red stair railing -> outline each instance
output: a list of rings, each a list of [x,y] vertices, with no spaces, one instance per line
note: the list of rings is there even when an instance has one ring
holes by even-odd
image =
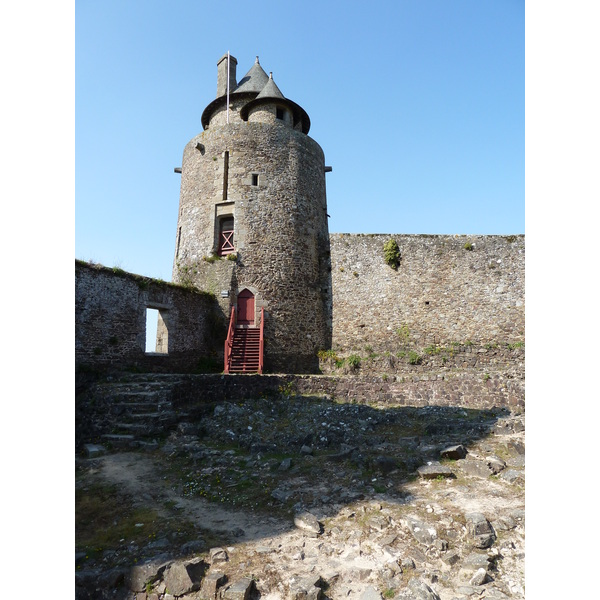
[[[231,359],[231,354],[235,329],[236,321],[236,317],[235,306],[232,306],[230,319],[227,337],[225,342],[224,355],[224,373],[229,375]]]
[[[264,308],[261,308],[260,329],[259,355],[259,362],[258,373],[261,374],[263,373],[263,359],[264,337]]]

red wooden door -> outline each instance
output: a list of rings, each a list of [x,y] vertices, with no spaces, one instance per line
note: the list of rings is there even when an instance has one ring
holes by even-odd
[[[255,299],[253,294],[249,290],[245,289],[238,295],[237,302],[237,308],[238,312],[237,323],[239,325],[254,325],[255,315]]]

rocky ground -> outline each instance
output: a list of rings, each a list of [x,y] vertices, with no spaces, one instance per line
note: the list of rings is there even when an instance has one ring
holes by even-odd
[[[215,598],[258,598],[265,599],[329,598],[446,600],[524,598],[524,416],[501,409],[484,411],[453,407],[389,407],[337,403],[325,398],[296,397],[282,389],[280,396],[236,403],[217,403],[198,421],[181,423],[166,438],[136,449],[89,448],[76,460],[76,586],[78,599],[157,600]]]

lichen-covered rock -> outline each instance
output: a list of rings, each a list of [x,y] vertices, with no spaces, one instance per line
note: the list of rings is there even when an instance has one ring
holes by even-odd
[[[294,524],[299,528],[305,531],[315,534],[319,534],[321,531],[321,525],[316,517],[312,513],[306,512],[295,515],[294,520]]]
[[[220,547],[215,547],[210,549],[209,554],[211,564],[223,563],[228,561],[228,555],[226,550]]]
[[[222,596],[224,600],[248,600],[255,586],[254,581],[250,578],[244,578],[235,582],[224,590]]]
[[[437,537],[437,532],[435,528],[427,525],[413,518],[407,518],[405,521],[406,525],[416,540],[425,545],[431,545]]]
[[[165,570],[171,563],[166,561],[164,557],[160,557],[153,559],[149,559],[139,564],[132,566],[126,579],[128,586],[131,591],[138,592],[145,591],[147,583],[151,583],[160,578]]]
[[[494,543],[496,536],[492,526],[484,515],[480,513],[469,513],[464,516],[467,522],[467,531],[475,547],[480,548],[489,548]]]
[[[454,460],[464,459],[467,454],[466,448],[462,445],[454,445],[446,448],[440,452],[440,457],[443,458]]]
[[[209,571],[203,579],[200,590],[200,595],[203,600],[216,600],[218,590],[227,583],[227,576],[223,573],[219,571]]]
[[[426,479],[449,478],[454,478],[455,474],[450,467],[435,462],[418,468],[418,473],[421,478]]]
[[[483,568],[479,568],[475,573],[469,581],[470,585],[475,586],[480,586],[484,584],[489,579],[488,577],[487,570]]]
[[[439,595],[430,587],[426,583],[421,580],[416,578],[412,578],[408,583],[408,587],[413,596],[415,600],[440,600]]]

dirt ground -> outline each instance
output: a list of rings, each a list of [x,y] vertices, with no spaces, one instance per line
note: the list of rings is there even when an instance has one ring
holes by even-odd
[[[199,424],[181,427],[151,450],[110,450],[97,458],[77,458],[77,573],[83,582],[87,573],[119,573],[145,560],[184,561],[203,556],[209,563],[211,548],[224,548],[228,560],[217,565],[232,582],[244,577],[253,577],[257,597],[270,599],[299,597],[294,586],[308,577],[320,582],[320,597],[334,599],[363,597],[418,598],[414,579],[427,586],[434,598],[524,598],[524,415],[452,410],[443,412],[420,409],[381,410],[374,407],[357,408],[324,402],[298,403],[287,408],[257,403],[224,405]],[[123,582],[106,577],[106,593],[123,593],[123,598],[145,598],[141,593],[157,593],[156,598],[169,598],[158,580],[144,592],[121,589]],[[490,525],[491,536],[484,544],[469,524],[474,513]],[[320,523],[318,532],[298,525],[295,516],[308,513]],[[465,458],[444,459],[443,450],[462,444],[467,452]],[[427,465],[441,471],[431,476],[420,472]],[[482,582],[473,579],[482,564],[486,573]],[[200,598],[196,591],[183,597]]]

